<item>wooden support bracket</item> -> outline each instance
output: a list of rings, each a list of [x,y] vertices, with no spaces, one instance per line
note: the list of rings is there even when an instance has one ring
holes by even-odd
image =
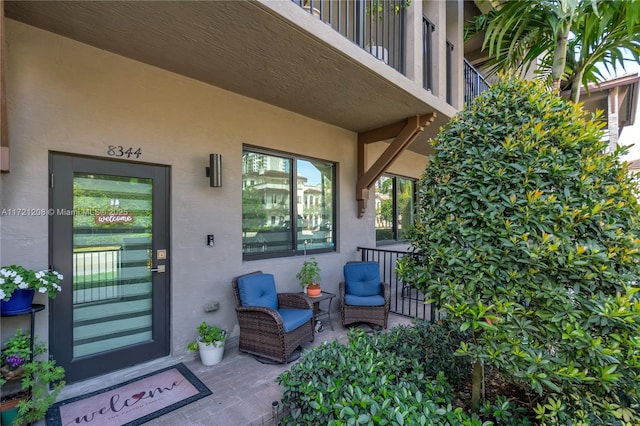
[[[430,113],[425,115],[409,117],[399,122],[360,133],[358,137],[358,162],[357,166],[358,178],[356,185],[356,199],[358,206],[358,218],[363,217],[365,212],[370,189],[378,179],[407,147],[410,143],[414,141],[425,128],[434,121],[436,114]],[[395,138],[387,148],[368,170],[366,170],[367,160],[366,144],[388,139]]]

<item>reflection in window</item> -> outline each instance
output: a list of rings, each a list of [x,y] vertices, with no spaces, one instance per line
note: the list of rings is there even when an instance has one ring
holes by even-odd
[[[406,234],[408,227],[413,224],[414,206],[414,181],[406,178],[386,176],[382,176],[376,181],[375,188],[376,228],[376,241],[392,241],[403,240],[407,238]]]
[[[335,206],[333,200],[335,189],[335,164],[318,160],[304,159],[284,155],[253,151],[248,149],[243,152],[242,170],[243,174],[243,251],[245,259],[301,254],[307,252],[335,250],[335,237],[334,228]]]

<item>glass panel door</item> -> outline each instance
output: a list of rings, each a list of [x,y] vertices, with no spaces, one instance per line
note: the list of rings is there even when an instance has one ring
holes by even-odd
[[[63,291],[50,304],[52,338],[50,342],[51,352],[57,362],[67,370],[66,382],[72,382],[143,362],[168,354],[169,273],[168,226],[169,199],[168,190],[169,169],[165,167],[52,154],[51,166],[52,174],[51,206],[55,212],[51,219],[51,265],[65,275]]]
[[[151,179],[81,173],[74,173],[73,184],[74,189],[73,244],[73,357],[86,356],[151,340],[152,336],[152,195],[153,183]]]

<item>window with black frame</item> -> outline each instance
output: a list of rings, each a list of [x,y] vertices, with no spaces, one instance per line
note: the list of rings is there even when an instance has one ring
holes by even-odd
[[[379,178],[375,183],[376,233],[376,241],[380,243],[383,242],[393,242],[402,241],[407,238],[406,233],[408,227],[412,225],[414,216],[415,180],[396,176],[384,175]]]
[[[242,227],[243,256],[246,260],[331,251],[335,251],[335,205],[334,200],[336,167],[335,163],[314,159],[300,157],[288,154],[245,148],[242,157]]]

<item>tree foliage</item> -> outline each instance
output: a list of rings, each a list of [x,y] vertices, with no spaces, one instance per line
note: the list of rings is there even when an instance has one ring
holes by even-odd
[[[265,226],[267,222],[267,215],[260,197],[262,197],[255,188],[250,186],[243,188],[242,193],[243,225],[243,231],[260,229],[260,228]]]
[[[463,321],[462,329],[472,331],[472,343],[461,345],[459,352],[486,364],[492,364],[527,383],[548,401],[561,400],[561,409],[538,407],[539,418],[574,418],[585,413],[577,408],[589,396],[606,407],[589,406],[593,413],[604,412],[610,422],[616,407],[638,419],[640,364],[640,303],[637,284],[640,258],[639,204],[636,199],[637,183],[618,159],[619,153],[605,153],[606,143],[601,141],[601,125],[577,105],[555,95],[540,84],[510,77],[501,79],[444,127],[434,140],[435,151],[419,182],[419,204],[412,233],[412,253],[399,263],[398,272],[404,282],[413,284],[450,317]]]
[[[625,65],[626,60],[640,61],[640,1],[566,0],[505,1],[487,14],[476,17],[466,29],[467,38],[479,33],[484,33],[483,47],[490,57],[488,63],[490,72],[512,69],[525,71],[534,65],[543,77],[547,77],[554,90],[571,89],[571,99],[576,103],[579,99],[581,86],[604,80],[598,65],[602,64],[607,69]]]

